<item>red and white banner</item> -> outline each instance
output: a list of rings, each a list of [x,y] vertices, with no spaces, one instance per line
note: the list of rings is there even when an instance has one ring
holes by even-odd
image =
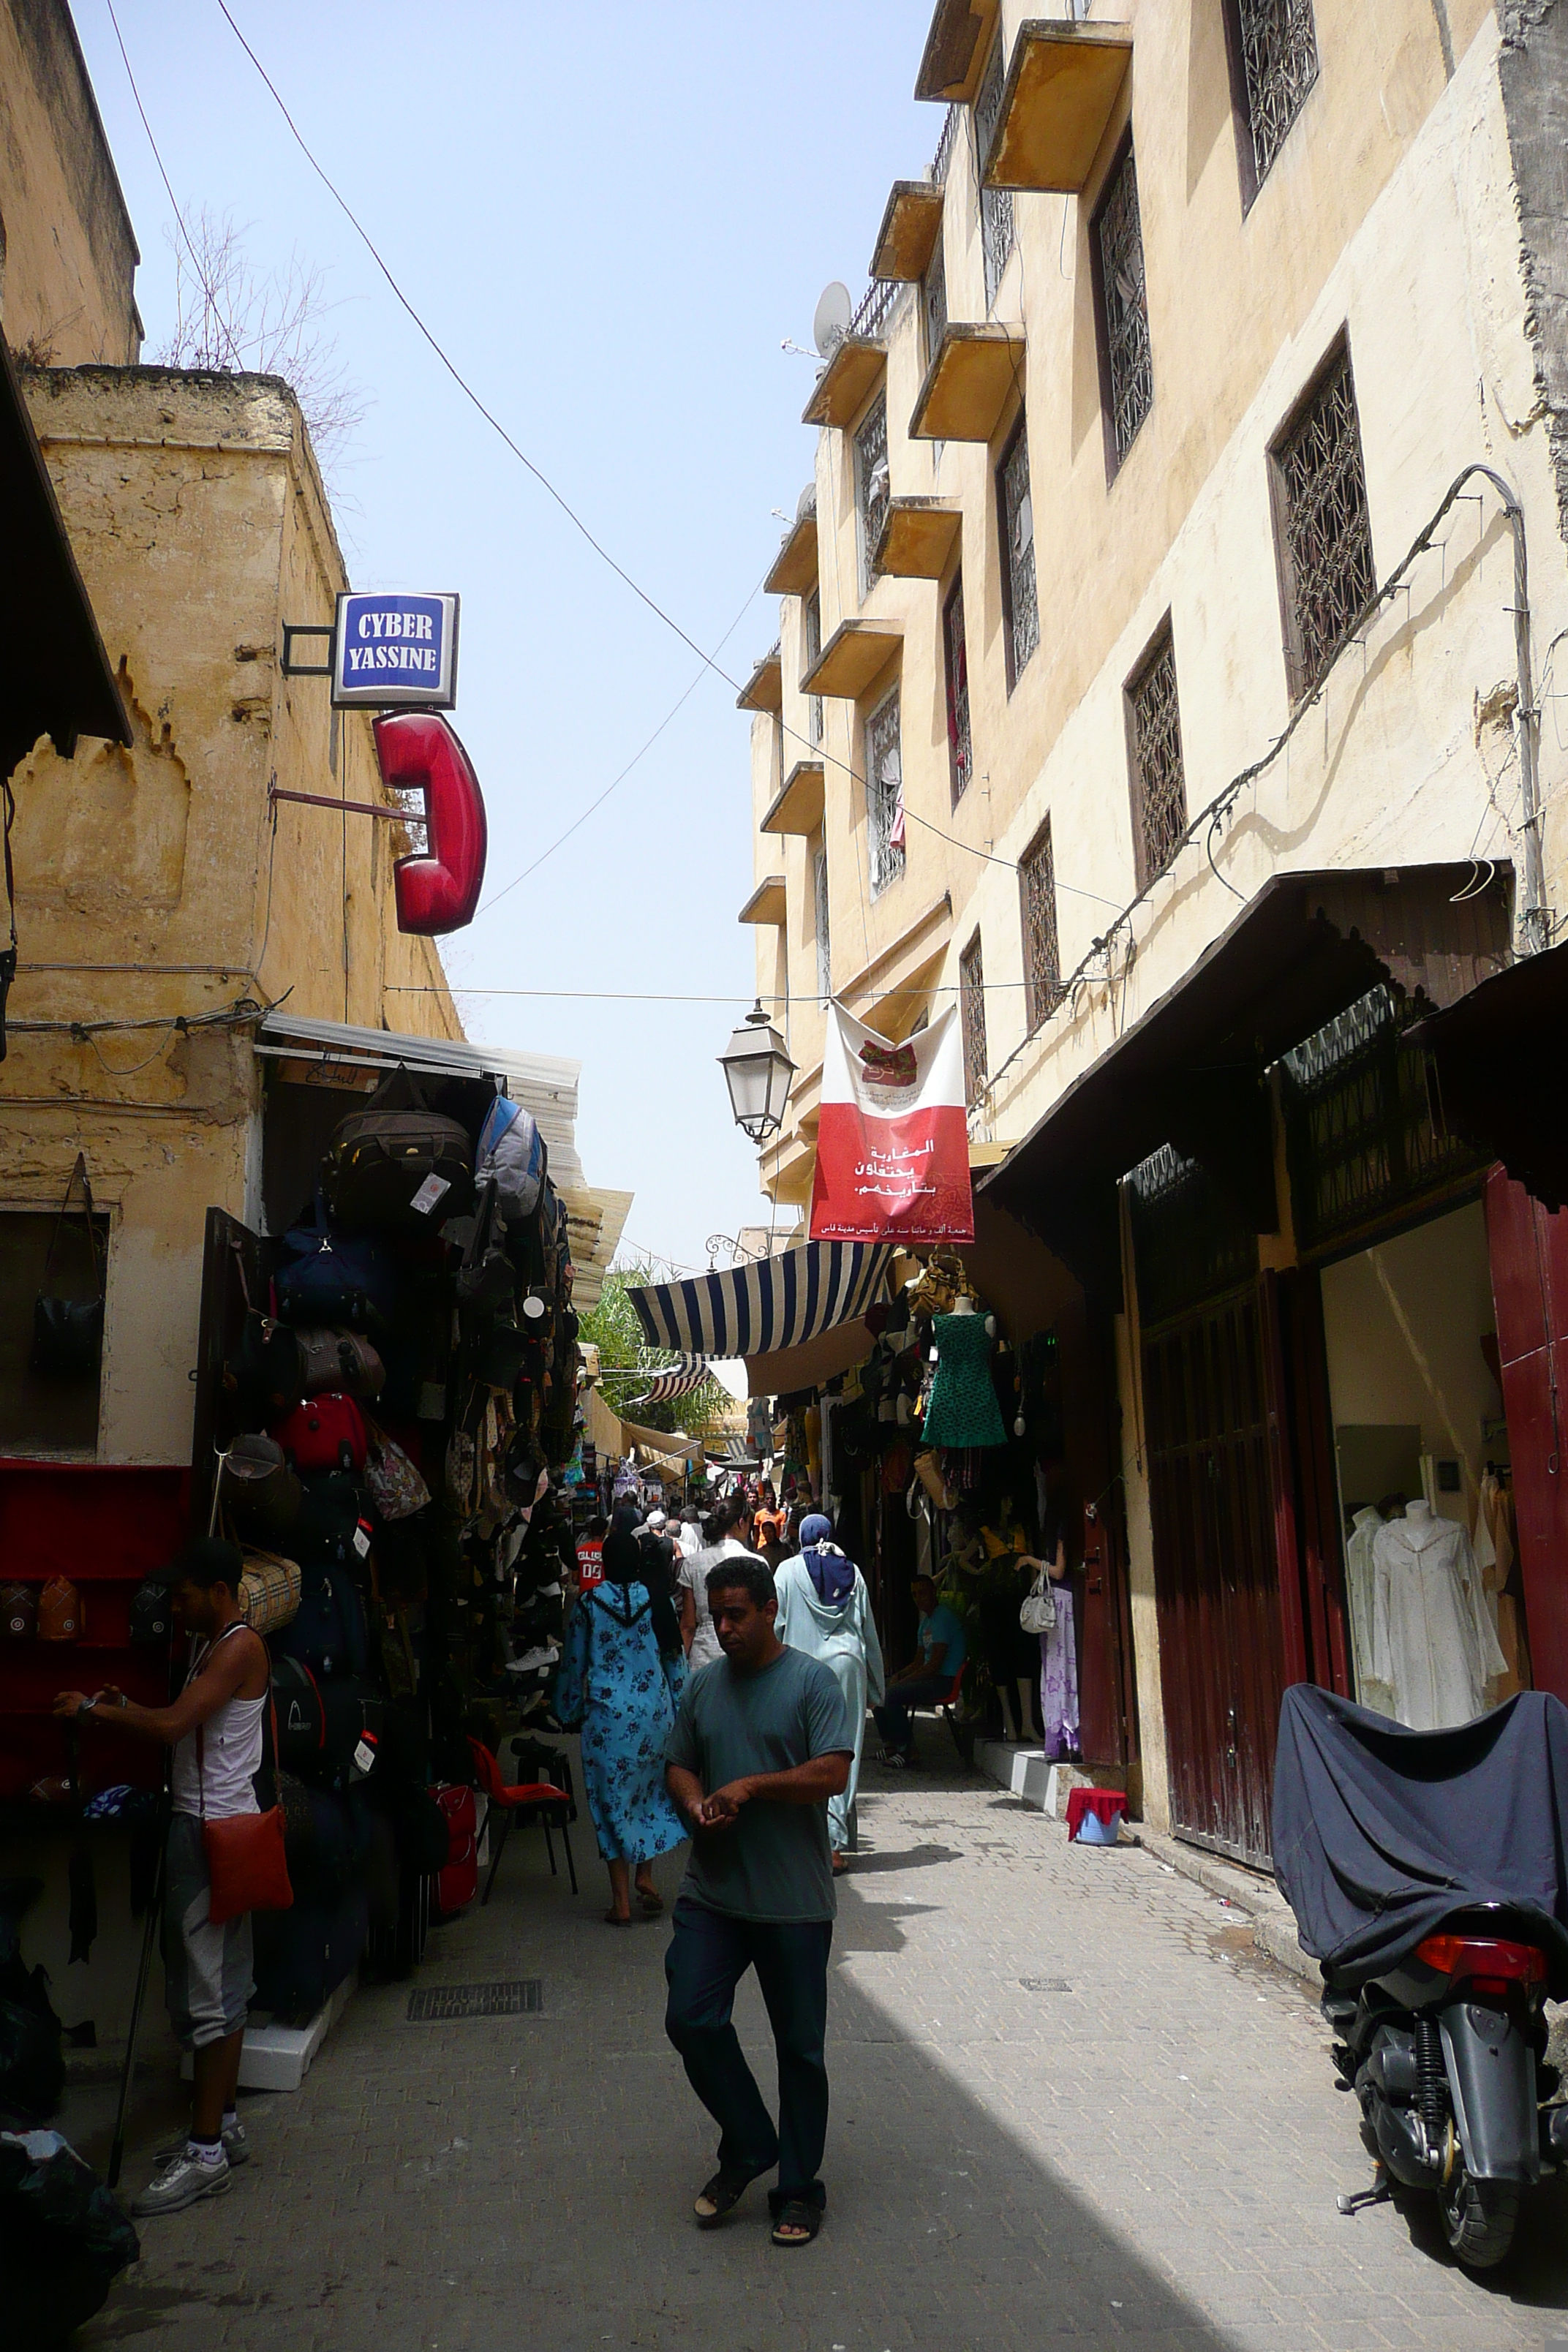
[[[810,1234],[812,1241],[968,1242],[974,1236],[960,1033],[957,1008],[951,1008],[927,1029],[901,1044],[890,1044],[834,1003],[830,1008],[825,1050]]]

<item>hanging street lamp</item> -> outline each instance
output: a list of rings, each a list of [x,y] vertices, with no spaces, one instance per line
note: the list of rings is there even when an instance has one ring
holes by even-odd
[[[743,1024],[735,1030],[719,1060],[725,1075],[735,1122],[752,1141],[759,1144],[780,1129],[795,1067],[782,1037],[764,1014],[759,998]]]

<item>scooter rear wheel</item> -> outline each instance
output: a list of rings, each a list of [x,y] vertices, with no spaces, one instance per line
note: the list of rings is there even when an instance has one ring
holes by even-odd
[[[1458,2167],[1439,2192],[1447,2242],[1460,2263],[1471,2270],[1489,2269],[1503,2260],[1511,2246],[1518,2217],[1521,2193],[1517,2184],[1477,2179]]]

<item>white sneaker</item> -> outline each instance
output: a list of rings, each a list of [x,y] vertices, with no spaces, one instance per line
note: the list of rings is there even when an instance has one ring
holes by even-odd
[[[192,2157],[184,2147],[158,2168],[145,2190],[132,2201],[131,2210],[133,2218],[148,2218],[177,2211],[203,2199],[226,2193],[233,2183],[227,2154],[221,2151],[216,2164]]]
[[[237,2121],[234,2125],[223,2126],[221,2133],[222,2144],[231,2169],[248,2161],[251,2151],[244,2122]],[[154,2164],[162,2168],[185,2154],[187,2141],[184,2137],[155,2151]]]

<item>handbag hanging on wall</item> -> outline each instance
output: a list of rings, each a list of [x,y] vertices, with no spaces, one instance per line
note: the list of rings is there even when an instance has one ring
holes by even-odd
[[[34,1371],[48,1379],[83,1381],[96,1376],[100,1358],[107,1268],[101,1258],[85,1154],[79,1151],[51,1235],[46,1257],[42,1288],[35,1299],[31,1365]],[[96,1292],[93,1297],[85,1299],[56,1296],[49,1287],[54,1255],[78,1181],[82,1190],[86,1227]]]

